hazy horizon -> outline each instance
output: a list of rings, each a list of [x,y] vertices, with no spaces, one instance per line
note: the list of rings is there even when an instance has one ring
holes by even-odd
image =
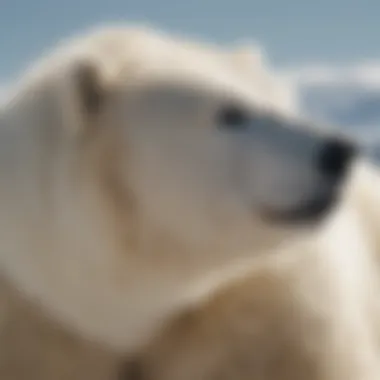
[[[380,24],[377,19],[380,12],[380,2],[372,0],[364,4],[356,0],[321,0],[317,2],[304,0],[289,0],[282,2],[271,0],[217,0],[181,2],[174,0],[67,0],[63,1],[53,0],[3,0],[0,15],[0,49],[1,53],[0,68],[0,82],[8,81],[20,73],[28,64],[54,45],[58,40],[103,23],[122,22],[147,22],[159,28],[217,42],[229,42],[239,39],[250,39],[264,46],[275,66],[280,67],[307,65],[318,63],[333,65],[371,61],[380,61],[378,37],[380,33]]]

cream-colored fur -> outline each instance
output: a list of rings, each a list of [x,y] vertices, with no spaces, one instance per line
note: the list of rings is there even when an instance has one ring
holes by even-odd
[[[98,344],[104,350],[131,353],[147,344],[168,318],[210,296],[218,287],[250,270],[255,259],[283,249],[283,245],[310,239],[318,232],[320,217],[300,217],[295,224],[280,217],[305,209],[321,199],[332,200],[339,197],[341,181],[321,173],[318,161],[331,137],[322,134],[297,117],[292,97],[260,60],[260,53],[249,55],[244,50],[230,51],[144,29],[120,28],[103,29],[69,41],[35,65],[10,92],[0,111],[0,253],[0,269],[6,295],[21,293],[22,298],[8,303],[8,314],[12,316],[13,305],[26,302],[25,313],[16,313],[3,324],[10,335],[2,346],[5,350],[0,366],[6,366],[8,354],[13,358],[22,353],[12,320],[19,318],[27,325],[41,325],[45,318],[55,328],[74,338],[91,356]],[[355,268],[352,278],[343,273],[341,281],[336,280],[342,311],[353,307],[366,291],[365,286],[355,287],[367,273],[359,256],[352,255],[347,268]],[[349,314],[342,328],[357,330],[365,348],[371,349],[371,342],[365,339],[360,308],[359,316]],[[332,247],[331,259],[320,263],[332,272],[345,260],[334,239],[326,239]],[[41,352],[61,348],[59,334],[51,343],[42,338]],[[29,378],[43,379],[45,369],[36,365],[37,370],[28,372]],[[226,109],[234,111],[231,118],[219,118]],[[37,322],[28,313],[38,308]],[[342,285],[352,287],[352,291],[340,293]],[[325,208],[333,219],[335,208]]]
[[[5,282],[1,280],[0,297],[0,376],[2,380],[105,380],[119,380],[119,374],[126,359],[119,354],[103,346],[85,340],[80,336],[67,331],[51,318],[32,300],[27,299],[24,295]]]
[[[201,305],[184,312],[169,322],[161,333],[146,349],[136,361],[142,380],[191,380],[196,379],[241,380],[352,380],[379,378],[379,317],[378,256],[372,256],[370,252],[379,252],[379,205],[380,173],[369,165],[365,164],[357,170],[347,196],[347,207],[323,232],[318,240],[292,245],[279,254],[261,259],[249,274],[221,289]]]

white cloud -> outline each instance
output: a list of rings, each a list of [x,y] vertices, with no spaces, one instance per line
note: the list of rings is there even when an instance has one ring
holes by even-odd
[[[304,85],[331,85],[335,84],[340,85],[345,85],[354,84],[377,88],[380,87],[380,62],[364,62],[363,64],[335,66],[329,65],[310,65],[285,71],[285,74],[297,84]]]
[[[297,89],[301,104],[301,109],[312,117],[319,118],[348,129],[362,140],[371,145],[378,145],[380,141],[380,62],[365,62],[360,64],[336,66],[330,65],[310,65],[282,71],[290,79]]]

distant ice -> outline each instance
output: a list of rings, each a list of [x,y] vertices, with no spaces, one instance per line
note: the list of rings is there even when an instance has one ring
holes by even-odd
[[[371,152],[380,159],[380,63],[370,62],[358,65],[344,66],[313,65],[292,70],[288,70],[286,74],[292,81],[297,91],[302,111],[308,116],[340,126],[343,126],[365,143]]]

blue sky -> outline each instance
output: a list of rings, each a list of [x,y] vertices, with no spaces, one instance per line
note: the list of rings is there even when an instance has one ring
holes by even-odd
[[[274,63],[281,66],[318,62],[338,64],[380,59],[380,0],[184,0],[0,0],[0,80],[6,81],[21,71],[28,63],[54,44],[58,39],[102,22],[118,20],[146,20],[171,31],[176,31],[217,41],[230,41],[240,37],[249,37],[259,41],[264,45]]]

